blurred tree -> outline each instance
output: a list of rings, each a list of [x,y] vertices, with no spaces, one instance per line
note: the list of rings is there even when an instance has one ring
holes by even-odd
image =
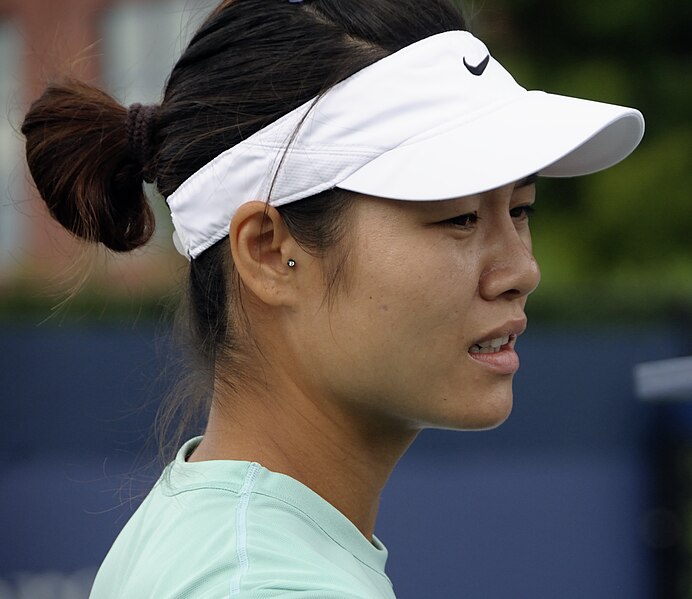
[[[663,4],[645,0],[585,0],[575,3],[556,3],[543,0],[495,0],[479,7],[469,6],[473,26],[524,86],[636,107],[644,112],[648,130],[640,147],[623,164],[589,177],[564,181],[544,180],[539,183],[538,215],[534,218],[535,249],[544,273],[542,287],[536,295],[538,311],[546,313],[572,311],[578,316],[619,314],[660,317],[671,307],[692,307],[692,103],[692,38],[688,35],[692,20],[692,4],[687,0],[668,0]]]

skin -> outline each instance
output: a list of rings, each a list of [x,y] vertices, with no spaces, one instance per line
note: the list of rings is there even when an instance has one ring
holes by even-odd
[[[206,434],[190,461],[214,459],[251,460],[301,481],[344,513],[369,540],[372,536],[381,492],[397,461],[423,428],[483,429],[497,426],[507,418],[512,408],[512,373],[499,372],[468,353],[472,344],[523,327],[525,301],[541,279],[532,253],[527,208],[534,203],[535,185],[522,182],[472,196],[435,202],[414,202],[365,197],[354,203],[346,244],[349,249],[344,283],[325,301],[325,262],[301,249],[287,230],[278,212],[258,201],[243,205],[233,218],[230,229],[231,252],[242,283],[243,301],[256,345],[252,383],[231,389],[218,380]],[[297,261],[294,269],[287,266],[289,257]]]

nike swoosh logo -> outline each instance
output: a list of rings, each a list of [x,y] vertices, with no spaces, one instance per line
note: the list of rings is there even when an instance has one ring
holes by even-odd
[[[464,56],[463,62],[466,67],[470,73],[476,76],[482,75],[489,63],[490,55],[487,55],[479,64],[474,66],[469,64]]]

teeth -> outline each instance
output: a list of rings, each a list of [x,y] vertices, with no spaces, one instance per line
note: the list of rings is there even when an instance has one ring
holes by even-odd
[[[509,341],[510,337],[509,335],[504,337],[494,339],[482,342],[471,347],[469,351],[471,353],[496,353],[501,351],[502,346],[506,345]]]
[[[499,348],[503,345],[507,343],[508,343],[509,339],[508,335],[507,337],[504,337],[491,340],[490,343],[491,347],[495,348]]]
[[[479,345],[475,345],[470,348],[469,353],[475,354],[479,354],[498,353],[500,350],[500,348],[484,347],[480,347]]]

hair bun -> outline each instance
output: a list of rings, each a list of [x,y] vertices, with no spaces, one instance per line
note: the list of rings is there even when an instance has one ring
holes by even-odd
[[[59,84],[51,84],[29,110],[21,128],[25,136],[27,162],[36,186],[54,218],[68,230],[82,239],[98,242],[115,251],[129,251],[143,245],[151,238],[155,222],[153,213],[147,202],[142,185],[143,171],[152,154],[152,124],[156,115],[155,107],[138,107],[128,111],[109,95],[99,89],[78,81],[69,80]]]

